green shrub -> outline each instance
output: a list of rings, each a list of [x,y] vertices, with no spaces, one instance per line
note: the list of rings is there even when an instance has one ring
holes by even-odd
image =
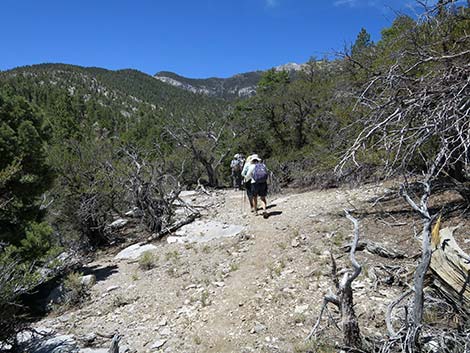
[[[158,259],[156,255],[155,255],[150,251],[147,251],[143,252],[139,259],[138,263],[140,268],[143,270],[149,270],[155,267]]]
[[[64,307],[72,307],[79,304],[83,303],[89,295],[89,291],[87,287],[82,283],[82,274],[77,272],[72,272],[68,274],[63,283],[64,292],[65,292],[63,303]]]
[[[0,254],[0,341],[9,344],[14,344],[17,333],[24,329],[27,325],[23,311],[19,301],[20,296],[29,292],[33,289],[40,283],[41,277],[32,270],[32,266],[11,256],[11,251],[8,250]]]

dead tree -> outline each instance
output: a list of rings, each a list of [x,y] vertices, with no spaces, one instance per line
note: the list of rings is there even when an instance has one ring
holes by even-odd
[[[361,272],[361,267],[355,257],[356,248],[359,241],[359,222],[345,210],[346,216],[354,225],[354,235],[350,253],[350,259],[352,267],[352,272],[346,272],[340,282],[337,278],[336,267],[336,263],[332,255],[333,278],[336,288],[336,294],[330,293],[324,297],[323,304],[318,318],[314,326],[306,339],[310,339],[316,332],[319,326],[323,314],[329,302],[335,305],[340,309],[341,315],[341,327],[343,335],[343,342],[344,348],[360,350],[362,345],[362,341],[360,333],[360,329],[354,309],[352,282],[358,277]]]
[[[187,122],[183,120],[178,127],[166,128],[166,132],[176,143],[180,147],[191,154],[194,159],[203,166],[206,172],[209,186],[215,187],[219,185],[219,179],[218,170],[224,160],[231,150],[229,147],[224,146],[225,136],[227,129],[227,120],[223,118],[223,122],[219,127],[218,124],[222,117],[213,117],[214,120],[201,125],[196,121]]]
[[[470,21],[470,10],[463,6],[457,10],[447,7],[455,5],[456,1],[442,1],[427,10],[413,27],[400,33],[392,44],[397,46],[397,51],[393,53],[394,62],[385,62],[364,86],[362,92],[358,92],[358,106],[363,107],[364,115],[359,122],[362,126],[362,130],[339,164],[337,171],[349,165],[360,165],[359,159],[361,154],[379,150],[385,152],[384,165],[387,174],[407,172],[431,161],[437,162],[433,178],[444,175],[454,182],[456,190],[470,203],[470,104],[470,92],[470,34],[462,28],[467,28]]]
[[[361,348],[361,339],[359,325],[354,311],[352,283],[359,275],[361,272],[361,267],[355,257],[356,248],[359,238],[359,222],[346,211],[346,217],[354,224],[354,238],[350,253],[350,259],[353,269],[353,273],[346,273],[340,283],[340,298],[342,319],[343,337],[343,342],[346,347]]]
[[[412,320],[414,329],[418,330],[421,324],[423,315],[423,310],[424,296],[423,292],[424,288],[424,277],[429,267],[431,256],[431,249],[430,245],[431,227],[434,217],[431,216],[428,209],[428,202],[431,192],[431,188],[429,182],[422,182],[424,192],[420,200],[419,205],[409,196],[405,186],[402,185],[400,192],[403,197],[410,206],[421,216],[423,223],[423,227],[421,235],[421,260],[415,271],[414,278],[414,293],[413,316]]]
[[[179,196],[182,189],[177,177],[166,173],[160,165],[141,152],[131,148],[127,148],[123,150],[128,160],[128,167],[124,175],[124,183],[126,187],[130,204],[136,207],[143,223],[150,231],[159,234],[172,224],[176,203],[181,204]]]

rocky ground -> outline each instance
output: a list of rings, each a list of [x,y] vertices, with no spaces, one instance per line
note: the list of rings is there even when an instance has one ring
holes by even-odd
[[[191,227],[179,234],[192,236],[191,242],[169,242],[165,239],[152,243],[149,269],[140,268],[139,259],[116,256],[122,248],[100,254],[83,271],[96,275],[97,282],[90,288],[90,295],[80,307],[63,312],[54,312],[36,324],[72,338],[81,347],[107,348],[115,331],[121,335],[120,351],[137,352],[306,352],[305,339],[318,316],[324,294],[332,287],[330,253],[337,259],[339,272],[349,268],[348,256],[341,247],[351,241],[352,225],[344,216],[344,208],[352,210],[361,223],[361,238],[404,253],[408,257],[400,260],[387,259],[365,251],[358,252],[357,257],[364,269],[354,284],[356,309],[364,336],[377,336],[385,332],[384,315],[387,305],[403,291],[405,281],[410,279],[415,262],[413,256],[419,253],[419,244],[412,235],[420,230],[419,220],[399,198],[383,196],[390,192],[384,185],[370,185],[355,189],[345,188],[306,192],[292,191],[270,198],[269,219],[251,214],[241,191],[226,190],[214,192],[209,196],[202,193],[186,193],[186,199],[194,205],[207,205],[200,220],[203,232]],[[331,325],[315,343],[324,352],[335,351],[331,346],[340,339],[338,331]],[[206,238],[211,222],[219,231]],[[464,236],[463,231],[455,235],[464,244]],[[452,226],[458,220],[452,218],[446,221]],[[337,317],[333,307],[331,317]],[[321,327],[327,327],[327,317]]]

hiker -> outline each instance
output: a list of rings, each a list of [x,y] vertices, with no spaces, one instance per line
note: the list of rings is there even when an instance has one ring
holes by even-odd
[[[230,164],[232,185],[235,189],[239,189],[240,191],[242,184],[242,176],[241,174],[244,161],[244,157],[243,154],[240,154],[236,153]]]
[[[243,168],[241,174],[243,178],[243,185],[246,191],[247,196],[249,201],[251,212],[254,212],[253,199],[251,183],[251,179],[248,179],[245,177],[251,164],[252,158],[253,155],[249,155],[251,156],[248,156],[244,163]]]
[[[263,218],[268,218],[266,197],[267,195],[267,184],[268,172],[266,166],[262,161],[256,153],[248,157],[246,165],[242,172],[246,182],[248,193],[248,188],[250,188],[252,198],[252,202],[249,203],[255,215],[258,215],[258,210],[257,205],[258,197],[261,199],[263,211]]]

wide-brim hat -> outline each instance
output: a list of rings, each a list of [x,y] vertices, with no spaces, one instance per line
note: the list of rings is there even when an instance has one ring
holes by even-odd
[[[256,154],[254,154],[248,157],[251,160],[249,161],[253,161],[256,160],[260,162],[261,161],[263,160]]]

